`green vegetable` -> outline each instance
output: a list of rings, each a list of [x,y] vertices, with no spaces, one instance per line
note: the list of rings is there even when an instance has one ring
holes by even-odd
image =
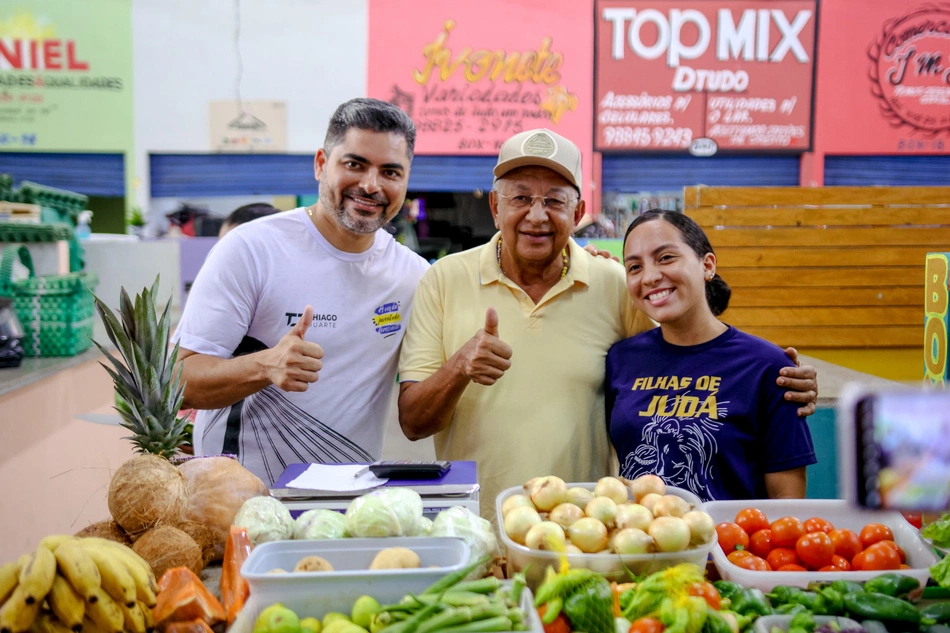
[[[843,594],[830,587],[828,587],[821,590],[819,594],[825,601],[827,615],[840,615],[844,613],[843,598]]]
[[[881,622],[877,620],[865,620],[861,621],[862,628],[864,628],[867,633],[888,633],[887,627]]]
[[[733,633],[731,626],[719,612],[711,609],[707,609],[707,617],[703,626],[702,631],[704,633]]]
[[[830,588],[834,589],[843,595],[856,592],[863,592],[863,585],[857,582],[845,580],[836,580],[830,583]]]
[[[936,521],[924,527],[921,531],[921,535],[931,540],[933,544],[939,547],[950,547],[950,514],[946,514]]]
[[[791,596],[791,602],[802,605],[812,613],[816,615],[827,615],[828,610],[826,600],[822,595],[811,591],[805,591]]]
[[[938,584],[941,587],[950,589],[950,556],[946,556],[937,564],[930,568],[930,575]]]
[[[778,606],[774,611],[776,615],[794,615],[803,612],[808,612],[808,609],[803,605],[795,603],[788,603]]]
[[[440,633],[487,633],[509,631],[513,630],[513,623],[507,617],[500,616],[472,622],[459,626],[440,629]]]
[[[879,593],[894,597],[902,596],[920,587],[920,582],[915,578],[908,576],[891,572],[882,574],[867,581],[864,585],[864,591],[868,593]]]
[[[588,633],[616,633],[613,611],[613,594],[609,583],[602,576],[596,575],[564,600],[563,611],[570,622],[572,630]]]
[[[921,621],[921,613],[909,603],[897,598],[878,593],[854,593],[844,596],[844,605],[846,610],[850,615],[859,619],[866,619],[879,620],[885,623],[889,629],[895,624],[904,624],[918,626]]]
[[[534,606],[539,607],[554,598],[565,598],[594,578],[598,577],[596,573],[587,569],[577,568],[572,568],[565,574],[555,574],[551,571],[536,593]]]
[[[738,584],[734,582],[722,580],[712,582],[722,598],[727,599],[731,599],[742,587]]]
[[[811,631],[802,627],[790,627],[787,632],[788,633],[811,633]]]
[[[554,598],[546,603],[546,609],[542,620],[543,624],[551,624],[556,620],[558,615],[560,614],[563,607],[563,598]]]
[[[946,588],[934,586],[928,586],[923,589],[921,596],[921,600],[950,600],[950,588]]]
[[[521,572],[513,574],[511,589],[509,598],[512,603],[516,605],[520,604],[522,592],[526,585],[526,578],[525,573]]]
[[[423,595],[434,594],[440,594],[459,583],[471,572],[487,562],[489,557],[486,556],[463,569],[448,575],[444,577],[423,591]]]
[[[787,604],[792,596],[803,591],[802,588],[795,586],[786,586],[780,585],[773,588],[771,592],[766,595],[773,606],[782,605]]]
[[[920,609],[922,617],[933,620],[937,623],[941,624],[950,622],[950,600],[929,605]]]
[[[664,633],[700,633],[704,627],[709,609],[704,599],[693,596],[687,598],[680,607],[669,598],[664,599],[657,618],[665,625]]]
[[[451,592],[462,591],[487,594],[492,593],[502,587],[504,583],[499,579],[493,576],[476,580],[460,582],[447,590]]]
[[[754,588],[742,588],[736,593],[732,599],[732,609],[738,613],[745,615],[757,615],[761,616],[770,615],[772,611],[770,604],[762,591]]]

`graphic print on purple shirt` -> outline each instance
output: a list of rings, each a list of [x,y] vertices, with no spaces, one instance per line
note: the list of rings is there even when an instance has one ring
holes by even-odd
[[[764,474],[795,469],[817,462],[806,420],[797,416],[798,405],[784,400],[784,390],[776,385],[780,369],[793,364],[778,346],[730,327],[727,331],[709,342],[693,346],[675,346],[663,340],[660,327],[614,344],[607,355],[606,388],[608,431],[620,462],[620,475],[629,479],[648,473],[658,474],[670,485],[690,490],[704,500],[767,498]]]

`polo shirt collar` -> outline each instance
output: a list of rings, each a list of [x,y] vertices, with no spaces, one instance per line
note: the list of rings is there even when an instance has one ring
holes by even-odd
[[[498,231],[488,243],[481,247],[481,251],[479,255],[479,273],[481,286],[500,281],[502,274],[497,258],[497,246],[502,234]],[[568,244],[570,262],[567,278],[574,282],[578,282],[589,286],[590,274],[590,255],[570,237]]]

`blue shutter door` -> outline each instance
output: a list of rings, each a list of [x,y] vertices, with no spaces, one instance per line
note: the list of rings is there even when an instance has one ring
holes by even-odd
[[[678,155],[605,155],[602,160],[602,191],[610,192],[666,191],[699,184],[714,186],[799,186],[800,160],[799,155],[775,156],[751,156],[745,155],[704,158]]]
[[[908,155],[904,156],[825,156],[824,182],[826,186],[869,186],[873,185],[896,186],[950,186],[950,156]]]
[[[413,160],[410,175],[409,190],[419,192],[469,192],[478,189],[486,191],[492,189],[494,179],[492,171],[497,161],[495,156],[416,156]]]
[[[0,157],[0,173],[12,174],[15,185],[24,180],[35,182],[42,185],[64,189],[88,196],[111,197],[125,197],[124,155],[120,154],[16,152],[1,152]]]

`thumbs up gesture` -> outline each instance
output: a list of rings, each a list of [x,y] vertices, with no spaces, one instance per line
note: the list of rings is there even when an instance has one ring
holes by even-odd
[[[499,318],[495,308],[487,308],[484,328],[479,330],[462,348],[459,355],[462,373],[475,383],[485,385],[493,385],[511,365],[512,348],[499,338]]]
[[[285,391],[298,392],[306,391],[310,384],[317,381],[319,372],[322,368],[323,351],[320,345],[305,340],[305,336],[313,320],[313,307],[308,305],[300,319],[270,352],[267,373],[268,381]]]

